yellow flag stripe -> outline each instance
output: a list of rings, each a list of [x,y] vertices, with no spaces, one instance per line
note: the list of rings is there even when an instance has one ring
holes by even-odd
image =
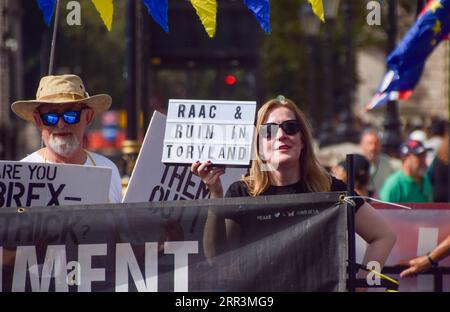
[[[92,0],[93,3],[100,15],[104,23],[108,30],[109,31],[111,31],[113,17],[114,9],[113,0]]]
[[[315,15],[319,17],[322,22],[325,22],[324,10],[323,9],[323,4],[322,0],[308,0],[308,1],[311,5],[313,11]]]
[[[198,15],[206,31],[210,38],[215,37],[216,28],[217,0],[190,0]]]

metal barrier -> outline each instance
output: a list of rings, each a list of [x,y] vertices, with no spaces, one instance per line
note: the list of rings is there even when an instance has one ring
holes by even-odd
[[[443,279],[444,275],[450,275],[450,267],[439,267],[435,268],[431,268],[427,271],[419,274],[422,275],[432,275],[434,279],[434,284],[433,282],[434,287],[433,291],[436,292],[443,292]],[[384,267],[382,272],[386,274],[399,274],[408,267],[406,266],[387,266],[385,267]]]

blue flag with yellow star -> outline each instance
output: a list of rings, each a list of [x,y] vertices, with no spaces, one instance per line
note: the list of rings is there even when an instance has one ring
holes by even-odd
[[[428,3],[419,16],[416,22],[408,31],[394,50],[390,54],[387,58],[387,66],[388,70],[377,92],[370,102],[366,106],[366,110],[370,110],[391,100],[407,100],[411,95],[416,85],[420,79],[426,60],[433,50],[443,39],[447,39],[450,31],[450,0],[433,0]]]

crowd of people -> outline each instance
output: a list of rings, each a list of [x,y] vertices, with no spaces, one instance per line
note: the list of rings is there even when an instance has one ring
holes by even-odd
[[[360,139],[360,154],[356,154],[355,169],[355,185],[358,185],[359,194],[389,202],[406,203],[450,202],[449,191],[449,140],[448,121],[440,120],[433,124],[428,133],[416,130],[411,132],[400,146],[398,152],[399,158],[388,156],[382,152],[381,132],[371,128],[364,130]],[[331,168],[333,174],[343,180],[346,179],[345,161]]]

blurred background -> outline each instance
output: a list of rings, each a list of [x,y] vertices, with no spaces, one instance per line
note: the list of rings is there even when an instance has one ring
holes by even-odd
[[[115,0],[112,30],[108,31],[91,1],[81,0],[81,25],[68,25],[67,20],[69,0],[62,0],[54,68],[54,74],[73,73],[81,76],[90,94],[107,93],[113,97],[112,110],[101,116],[89,130],[85,143],[88,149],[102,153],[120,164],[129,147],[133,153],[144,135],[153,111],[165,112],[169,98],[220,100],[256,100],[260,106],[267,100],[281,93],[293,100],[309,115],[319,148],[345,143],[357,143],[362,128],[371,125],[387,133],[383,148],[387,152],[396,150],[400,139],[414,129],[426,129],[437,119],[449,120],[449,51],[448,42],[441,43],[428,60],[422,78],[413,95],[407,102],[381,107],[366,113],[363,109],[375,93],[386,70],[385,57],[413,23],[424,4],[421,0],[366,1],[362,0],[324,0],[326,23],[321,23],[313,14],[306,0],[270,1],[271,34],[264,33],[257,21],[241,0],[218,0],[217,30],[215,38],[209,39],[189,0],[169,0],[169,33],[165,33],[149,16],[141,1]],[[10,104],[17,99],[34,99],[40,77],[47,75],[52,28],[46,26],[36,0],[0,0],[0,160],[18,160],[37,149],[41,143],[38,132],[33,125],[17,118],[10,110]],[[381,15],[379,25],[369,25],[368,16],[372,11],[367,8],[370,1],[379,3]],[[127,169],[123,164],[119,166],[124,173]]]

